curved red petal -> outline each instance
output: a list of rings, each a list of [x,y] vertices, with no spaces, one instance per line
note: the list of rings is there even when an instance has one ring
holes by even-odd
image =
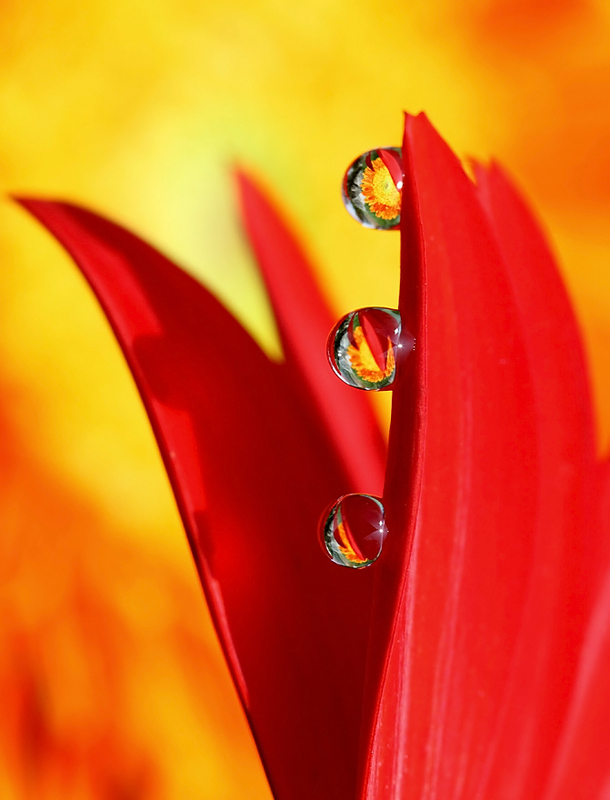
[[[296,371],[270,361],[237,323],[202,286],[132,234],[87,211],[64,203],[20,200],[65,246],[86,276],[109,319],[133,373],[155,431],[223,647],[257,739],[275,796],[284,800],[309,800],[313,797],[354,800],[363,687],[373,579],[370,571],[341,570],[323,555],[316,538],[317,521],[325,506],[350,489],[350,480]]]
[[[382,491],[385,468],[385,446],[368,397],[341,383],[329,368],[326,353],[327,338],[336,321],[324,301],[316,284],[306,255],[273,205],[252,179],[243,172],[238,172],[237,177],[244,224],[268,289],[289,364],[301,373],[325,423],[334,446],[357,491],[380,496]]]
[[[400,154],[393,150],[382,148],[377,151],[383,162],[390,174],[395,186],[399,191],[401,190],[404,176],[402,158]]]
[[[532,366],[539,456],[535,550],[530,575],[530,587],[520,631],[520,656],[511,667],[512,684],[507,687],[504,704],[506,711],[494,743],[497,753],[486,784],[489,797],[517,790],[526,796],[539,797],[555,750],[574,675],[585,619],[598,583],[595,578],[604,544],[596,517],[596,475],[593,413],[583,349],[574,315],[550,251],[532,215],[497,165],[488,170],[476,169],[482,202],[487,210],[504,257],[522,324],[522,334]],[[522,765],[521,773],[510,780],[515,762]],[[526,730],[537,745],[527,751]]]
[[[481,177],[487,214],[480,203],[480,194],[455,157],[423,116],[407,119],[403,149],[406,171],[402,212],[412,220],[404,226],[400,313],[414,315],[413,287],[417,279],[424,288],[418,341],[420,396],[422,479],[421,496],[415,520],[401,499],[412,491],[413,434],[406,422],[413,414],[413,394],[396,387],[390,437],[385,502],[403,536],[405,560],[412,529],[416,525],[412,558],[401,603],[376,730],[367,797],[374,798],[539,798],[565,710],[587,603],[582,577],[589,560],[582,536],[591,521],[594,463],[592,418],[580,340],[559,278],[543,241],[527,211],[497,171]]]

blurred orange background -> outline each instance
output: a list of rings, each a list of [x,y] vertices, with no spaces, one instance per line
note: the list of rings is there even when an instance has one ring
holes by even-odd
[[[515,175],[550,230],[578,313],[589,353],[599,424],[600,451],[606,449],[610,426],[610,3],[591,0],[402,0],[315,0],[295,5],[274,0],[92,0],[0,0],[0,182],[2,191],[65,198],[84,203],[130,226],[202,278],[270,351],[278,348],[266,298],[239,230],[230,170],[238,162],[266,180],[309,246],[327,295],[339,315],[357,306],[397,303],[398,237],[361,230],[341,208],[338,186],[347,163],[366,148],[400,143],[402,110],[424,110],[461,156],[496,157]],[[269,791],[215,640],[161,463],[135,390],[110,331],[84,282],[61,249],[26,215],[7,201],[0,206],[0,799],[232,800],[269,798]]]

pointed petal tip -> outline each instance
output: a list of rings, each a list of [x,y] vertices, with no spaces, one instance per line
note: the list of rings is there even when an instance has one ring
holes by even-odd
[[[255,169],[236,161],[232,166],[232,177],[238,193],[241,202],[247,194],[251,193],[257,197],[259,201],[265,202],[269,206],[275,206],[271,199],[271,192],[264,180]]]
[[[492,158],[487,162],[476,159],[469,159],[476,172],[478,183],[482,177],[501,182],[505,187],[510,189],[513,194],[518,195],[522,203],[526,203],[523,193],[515,180],[506,168],[496,158]]]
[[[412,113],[409,111],[403,111],[404,116],[405,120],[414,120],[419,118],[428,119],[426,114],[423,110],[416,113]]]
[[[420,111],[414,114],[404,110],[404,135],[411,135],[416,127],[417,126],[422,124],[434,130],[432,125],[428,117],[424,111]]]
[[[474,177],[476,182],[478,182],[478,176],[480,173],[484,173],[488,171],[491,163],[487,163],[480,159],[470,155],[464,156],[464,162],[470,169]]]
[[[18,194],[9,193],[7,196],[9,200],[27,210],[29,210],[33,207],[35,207],[37,203],[42,202],[37,198],[32,198]]]
[[[44,224],[48,214],[58,210],[62,210],[76,214],[93,214],[95,213],[75,203],[66,200],[50,197],[35,197],[17,194],[8,194],[9,198],[16,204],[20,206],[45,225]]]
[[[257,202],[265,201],[269,204],[266,193],[261,185],[260,181],[256,178],[252,171],[241,164],[234,164],[232,171],[232,177],[237,195],[237,199],[241,210],[241,220],[243,225],[246,221],[246,205],[248,200],[252,201],[256,198]]]
[[[234,162],[231,166],[231,175],[235,185],[240,189],[244,186],[254,185],[256,181],[251,170],[241,163],[239,162]]]
[[[8,198],[15,203],[27,209],[45,206],[48,205],[73,205],[66,201],[55,198],[40,197],[36,197],[25,195],[18,193],[8,193]]]

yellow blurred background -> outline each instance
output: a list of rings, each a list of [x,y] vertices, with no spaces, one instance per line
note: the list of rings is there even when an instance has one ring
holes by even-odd
[[[398,237],[360,229],[341,208],[338,186],[346,164],[367,148],[400,143],[402,110],[424,111],[461,156],[498,157],[517,178],[549,228],[580,318],[592,367],[601,448],[605,451],[610,429],[610,3],[593,0],[312,0],[298,5],[276,0],[0,0],[0,187],[2,191],[77,200],[130,226],[205,280],[269,350],[276,347],[268,306],[239,230],[230,171],[235,162],[249,167],[272,188],[306,242],[337,315],[358,306],[397,303]],[[0,799],[234,800],[268,798],[265,780],[219,653],[159,457],[132,383],[110,331],[79,274],[50,236],[6,200],[0,213]]]

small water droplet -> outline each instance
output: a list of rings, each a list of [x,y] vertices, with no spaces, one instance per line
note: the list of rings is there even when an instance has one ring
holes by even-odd
[[[327,344],[327,352],[330,364],[334,371],[346,384],[362,390],[373,391],[388,389],[395,379],[398,351],[407,353],[413,349],[414,341],[412,336],[402,329],[401,318],[398,310],[376,307],[367,307],[350,312],[339,321],[330,333]]]
[[[320,537],[322,546],[333,562],[342,566],[358,569],[371,565],[380,555],[387,532],[384,506],[378,498],[364,494],[348,494],[339,498],[332,506],[320,523]]]
[[[403,178],[402,155],[401,148],[389,147],[368,151],[356,159],[347,170],[344,176],[342,188],[343,201],[350,215],[367,228],[390,230],[397,228],[400,223]]]

